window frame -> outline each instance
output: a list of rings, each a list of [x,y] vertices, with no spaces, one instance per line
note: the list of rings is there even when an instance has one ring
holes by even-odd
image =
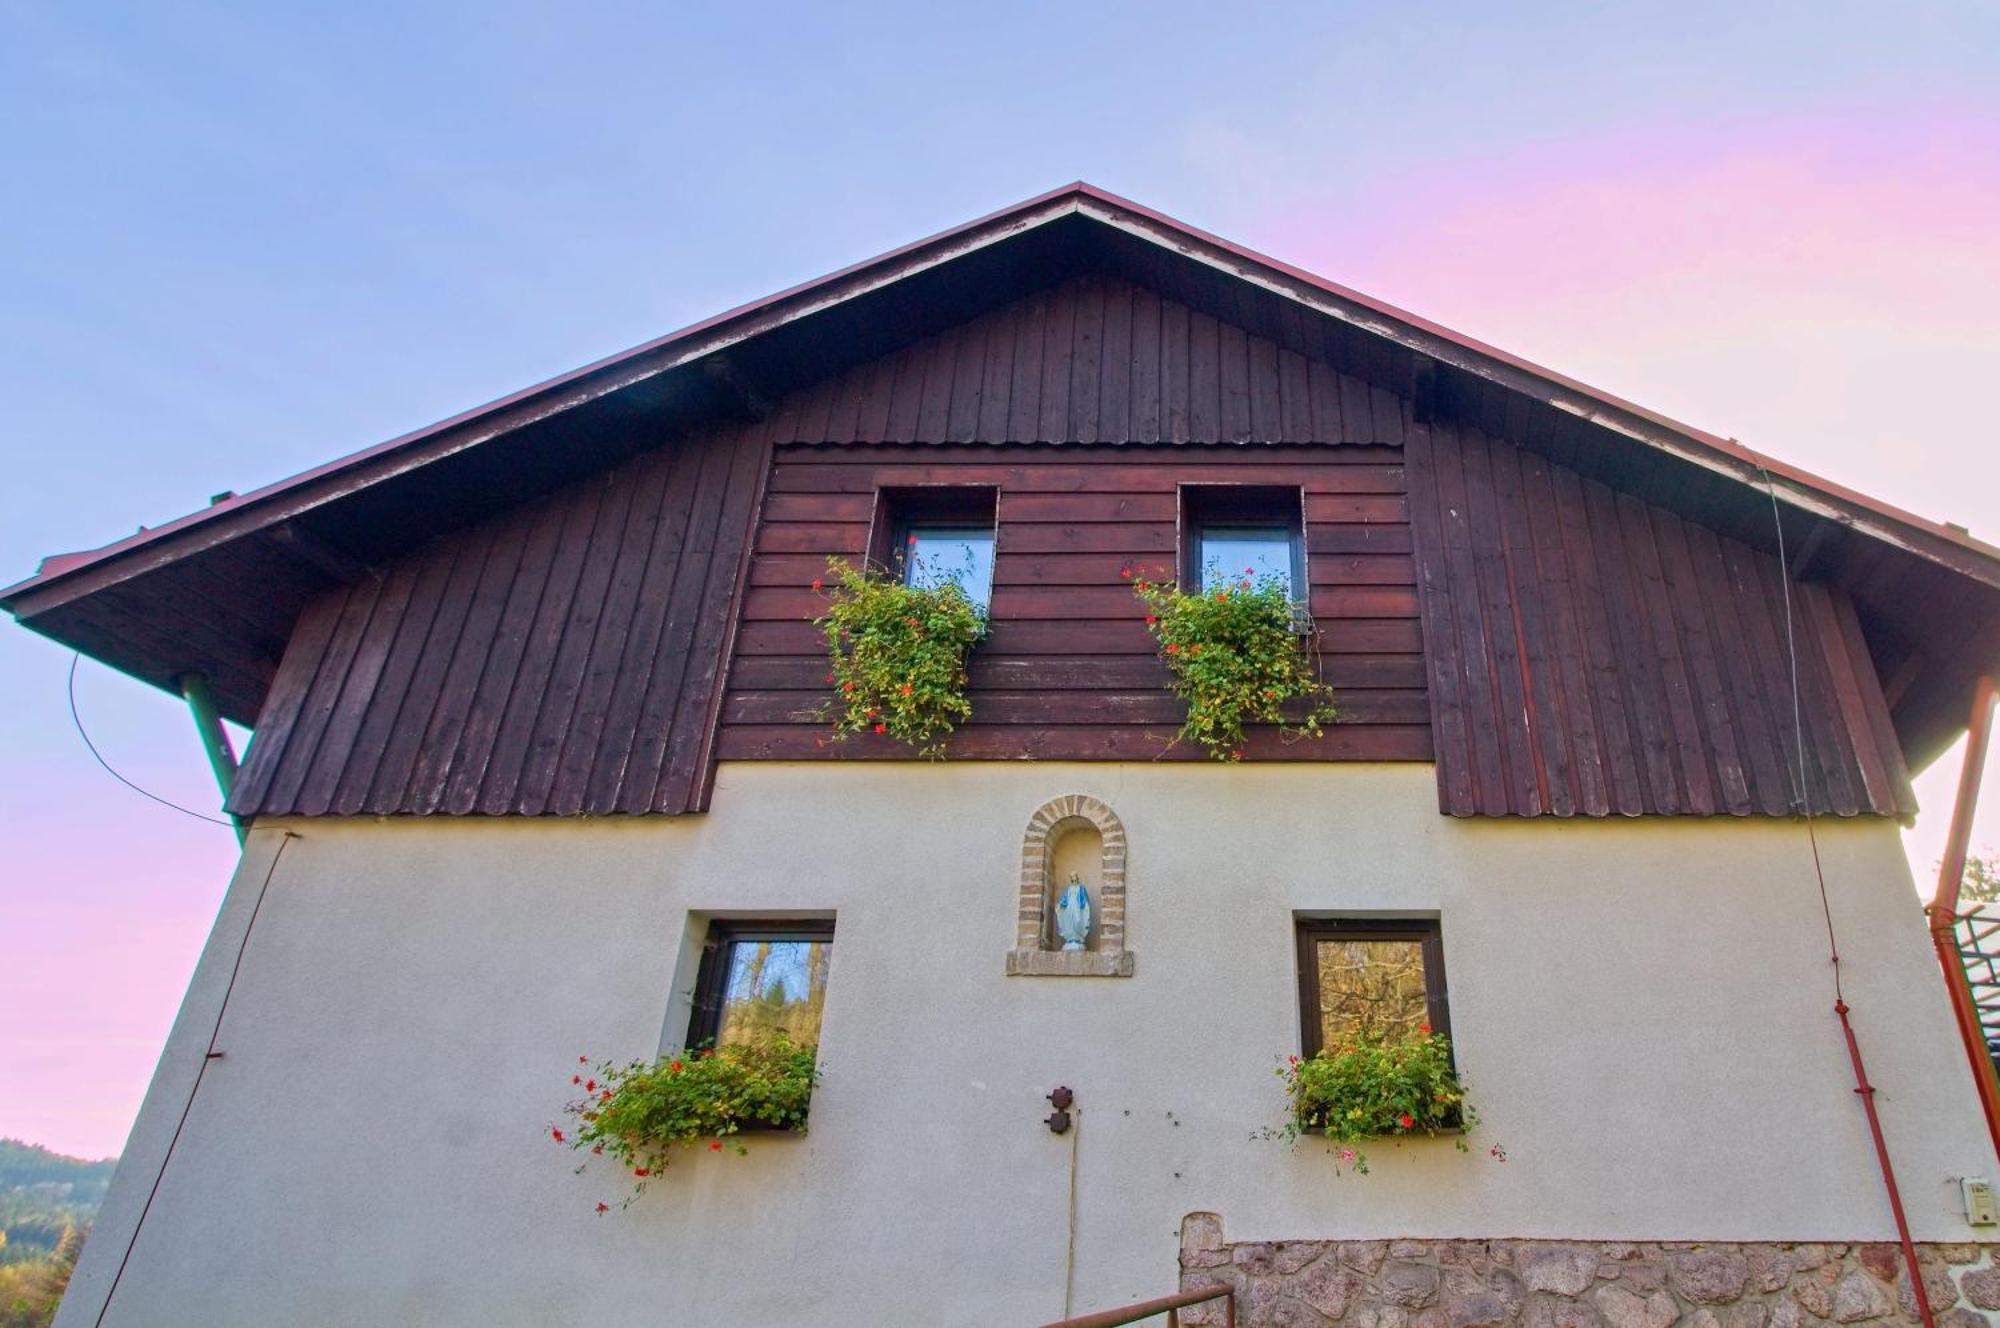
[[[937,526],[966,531],[986,530],[992,537],[992,577],[987,584],[984,611],[990,614],[997,581],[999,546],[998,529],[999,486],[988,484],[937,484],[910,486],[881,486],[876,489],[867,548],[868,563],[907,585],[908,567],[906,555],[908,538],[914,527]]]
[[[1309,564],[1305,538],[1303,486],[1290,485],[1186,483],[1179,486],[1179,572],[1182,589],[1197,592],[1204,588],[1202,548],[1205,530],[1268,526],[1284,528],[1290,547],[1291,601],[1301,606],[1310,602]]]
[[[1448,986],[1445,972],[1440,919],[1417,917],[1370,918],[1336,916],[1297,916],[1295,922],[1301,1055],[1309,1060],[1324,1048],[1319,1005],[1318,942],[1332,940],[1416,941],[1422,944],[1427,1018],[1434,1032],[1450,1038]]]
[[[684,1048],[691,1050],[713,1045],[719,1036],[729,973],[728,954],[738,942],[818,942],[830,945],[834,942],[836,921],[831,917],[787,919],[711,919],[702,945]]]

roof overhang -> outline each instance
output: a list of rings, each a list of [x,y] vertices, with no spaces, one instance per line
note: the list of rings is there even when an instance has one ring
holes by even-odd
[[[1932,569],[1978,612],[1965,639],[1922,647],[1931,671],[1913,699],[1923,714],[1903,733],[1914,763],[1925,761],[1963,723],[1952,702],[2000,652],[1993,610],[2000,602],[2000,551],[1954,527],[1927,520],[1566,377],[1405,311],[1078,182],[692,325],[496,401],[95,550],[49,557],[35,576],[0,592],[0,604],[32,627],[164,687],[186,670],[208,672],[230,717],[252,722],[286,625],[309,595],[425,538],[616,460],[708,418],[757,413],[767,399],[1094,264],[1152,279],[1169,274],[1191,301],[1219,287],[1249,288],[1270,302],[1324,317],[1399,351],[1380,372],[1391,378],[1440,372],[1458,382],[1505,394],[1570,423],[1569,449],[1626,441],[1690,492],[1736,490],[1737,525],[1750,521],[1741,497],[1779,505],[1796,544],[1826,548],[1826,527]],[[262,605],[234,605],[199,631],[177,631],[167,619],[200,611],[232,582]],[[1906,639],[1892,647],[1891,667],[1919,649]],[[395,519],[412,508],[423,521]]]

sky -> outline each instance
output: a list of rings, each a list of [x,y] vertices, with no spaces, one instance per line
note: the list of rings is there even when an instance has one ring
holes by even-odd
[[[2000,434],[1986,398],[2000,351],[2000,12],[1990,3],[1337,4],[705,5],[22,3],[0,3],[0,582],[28,575],[41,555],[99,544],[442,417],[741,303],[1078,177],[1884,499],[2000,539]],[[7,623],[0,627],[0,1132],[91,1157],[119,1151],[234,864],[231,832],[147,802],[100,771],[76,735],[64,693],[69,653]],[[160,795],[212,813],[218,797],[184,708],[87,660],[76,677],[82,722],[120,772]],[[1921,887],[1935,871],[1957,771],[1954,753],[1918,781],[1925,812],[1906,837]],[[1979,818],[1974,845],[2000,846],[2000,787]]]

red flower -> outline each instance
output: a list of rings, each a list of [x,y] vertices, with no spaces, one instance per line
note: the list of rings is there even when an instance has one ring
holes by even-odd
[[[1301,1059],[1298,1055],[1294,1054],[1287,1057],[1290,1064],[1295,1066],[1299,1064]]]
[[[591,1151],[593,1155],[601,1155],[604,1150],[604,1145],[600,1143],[592,1147]]]
[[[1427,1022],[1420,1024],[1419,1031],[1421,1035],[1428,1036],[1432,1034],[1433,1030],[1431,1025]]]
[[[609,1209],[609,1205],[601,1201],[596,1204],[595,1211],[600,1214],[607,1212]]]
[[[886,724],[882,723],[876,723],[873,727],[873,731],[877,734],[886,734]]]
[[[669,1070],[674,1073],[679,1073],[685,1068],[683,1062],[679,1060],[670,1061]]]
[[[572,1085],[580,1084],[582,1080],[580,1075],[572,1075]]]
[[[578,1058],[578,1064],[588,1064],[588,1060],[587,1056],[580,1055]]]
[[[1166,646],[1166,652],[1170,654],[1177,654],[1179,651],[1179,645],[1170,642]]]
[[[565,1134],[558,1128],[552,1128],[551,1133],[553,1140],[559,1144],[565,1142]]]
[[[1122,568],[1120,574],[1122,578],[1129,579],[1132,577],[1133,573],[1129,566]]]
[[[911,546],[916,546],[918,543],[918,536],[912,532],[907,539],[907,544]]]
[[[709,1145],[710,1151],[721,1151],[723,1146],[720,1140],[711,1140]]]
[[[1217,591],[1213,598],[1218,602],[1225,602],[1227,598],[1227,591]]]
[[[599,1102],[609,1102],[613,1095],[611,1091],[607,1089],[601,1092],[599,1096]]]
[[[1145,618],[1146,624],[1150,626],[1157,624],[1158,620],[1156,615],[1148,614]]]
[[[855,689],[855,683],[851,681],[847,681],[842,684],[843,691],[847,693],[852,693]]]
[[[900,691],[902,695],[909,696],[913,694],[913,686],[908,683],[901,685]]]
[[[632,1170],[635,1177],[644,1178],[650,1176],[650,1169],[645,1167],[637,1167]]]
[[[1243,749],[1238,748],[1233,750],[1230,754],[1232,759],[1236,760],[1240,760],[1244,758],[1245,753]]]
[[[819,591],[823,589],[823,581],[817,578],[812,581],[811,586],[812,590]]]
[[[598,1087],[594,1078],[587,1081],[584,1085],[586,1092],[596,1092]]]
[[[1399,1127],[1406,1129],[1411,1128],[1415,1123],[1414,1118],[1405,1112],[1404,1114],[1399,1115],[1398,1120]]]

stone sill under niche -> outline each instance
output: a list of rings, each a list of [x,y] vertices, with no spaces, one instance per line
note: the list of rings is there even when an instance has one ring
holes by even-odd
[[[1130,977],[1134,971],[1134,954],[1129,951],[1110,952],[1026,949],[1017,949],[1007,952],[1006,971],[1008,976]]]

